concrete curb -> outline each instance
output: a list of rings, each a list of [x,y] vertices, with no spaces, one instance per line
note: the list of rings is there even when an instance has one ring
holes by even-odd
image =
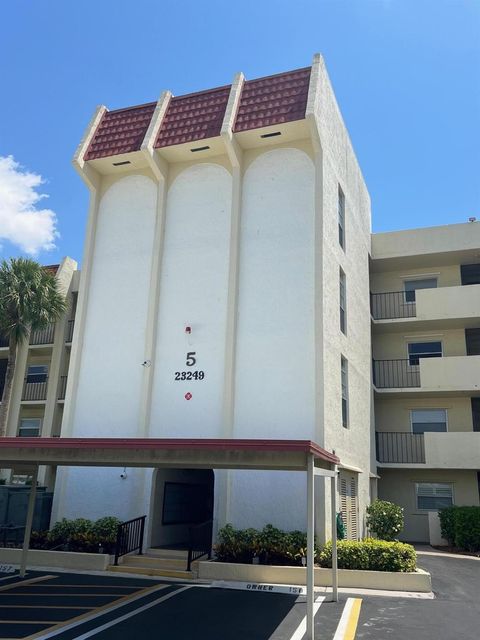
[[[28,567],[56,567],[73,570],[79,569],[84,570],[105,571],[111,561],[111,557],[107,554],[101,554],[77,552],[49,551],[32,549],[28,551],[27,564]],[[0,548],[0,564],[10,564],[17,565],[20,563],[22,550],[20,549]]]
[[[254,565],[205,561],[199,561],[199,579],[295,585],[306,585],[306,569],[301,567]],[[409,573],[349,570],[340,569],[338,573],[339,587],[383,590],[387,591],[428,593],[432,591],[430,574],[422,569]],[[331,586],[331,569],[315,568],[315,586]]]

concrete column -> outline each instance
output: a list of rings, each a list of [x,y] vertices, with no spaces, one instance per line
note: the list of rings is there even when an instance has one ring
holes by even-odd
[[[19,574],[22,578],[25,576],[28,552],[32,527],[34,513],[36,493],[38,474],[38,466],[36,466],[32,478],[32,483],[29,498],[26,520],[25,526],[24,539],[21,558]]]
[[[307,578],[306,582],[307,596],[307,631],[306,636],[307,640],[314,640],[314,553],[315,531],[315,504],[314,485],[315,481],[314,468],[314,456],[310,453],[308,457],[307,476]]]

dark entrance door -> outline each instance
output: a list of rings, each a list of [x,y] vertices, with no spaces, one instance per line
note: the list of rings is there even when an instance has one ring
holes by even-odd
[[[473,328],[469,329],[465,329],[466,347],[467,355],[480,355],[480,328]]]

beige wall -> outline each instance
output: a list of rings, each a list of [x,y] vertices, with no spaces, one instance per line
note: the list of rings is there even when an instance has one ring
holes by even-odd
[[[437,278],[437,287],[447,287],[461,285],[460,265],[448,265],[440,267],[436,267],[432,269],[427,269],[419,267],[374,273],[371,274],[371,290],[373,293],[390,292],[404,291],[404,281],[410,279]]]
[[[381,477],[379,484],[379,498],[393,502],[404,508],[405,527],[399,537],[403,540],[409,541],[428,542],[429,538],[428,517],[429,511],[417,510],[416,505],[415,482],[446,482],[453,483],[454,501],[455,505],[479,505],[479,494],[477,480],[477,475],[475,471],[437,470],[421,470],[411,469],[401,470],[384,468],[378,470]]]
[[[409,342],[436,341],[442,341],[443,354],[445,357],[454,356],[462,356],[466,355],[465,331],[461,329],[454,330],[415,332],[410,332],[388,333],[375,335],[373,339],[373,358],[377,360],[388,359],[405,359],[408,357],[407,346]]]
[[[375,423],[377,431],[386,432],[411,432],[410,413],[411,409],[447,409],[448,432],[459,432],[472,431],[473,427],[471,403],[470,397],[440,397],[431,398],[406,398],[378,399],[375,403]]]

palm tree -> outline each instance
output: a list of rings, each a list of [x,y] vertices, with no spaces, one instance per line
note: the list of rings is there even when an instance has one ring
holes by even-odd
[[[0,437],[4,437],[6,433],[7,420],[15,370],[17,353],[17,347],[28,339],[31,331],[45,328],[51,323],[59,319],[66,310],[66,304],[65,297],[57,290],[57,282],[53,273],[34,260],[23,258],[13,258],[8,261],[2,261],[0,268],[0,333],[9,343],[9,351],[3,392],[0,409]]]

